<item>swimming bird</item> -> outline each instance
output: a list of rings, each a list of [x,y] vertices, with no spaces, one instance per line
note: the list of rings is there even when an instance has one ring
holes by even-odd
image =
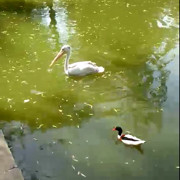
[[[117,136],[119,140],[123,142],[124,144],[131,145],[139,145],[145,143],[145,141],[138,138],[134,136],[127,134],[122,134],[122,128],[118,126],[112,129],[114,131],[118,131],[118,136]]]
[[[96,63],[90,61],[86,61],[78,62],[71,64],[69,64],[69,62],[71,51],[71,47],[68,45],[64,45],[61,49],[60,51],[53,60],[49,66],[52,67],[53,64],[61,57],[65,54],[66,54],[66,58],[64,64],[64,71],[66,75],[71,76],[85,76],[91,74],[99,73],[103,73],[104,72],[104,68],[101,66],[97,66]]]

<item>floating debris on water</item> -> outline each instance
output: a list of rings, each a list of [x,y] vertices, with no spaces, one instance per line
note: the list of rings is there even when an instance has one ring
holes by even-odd
[[[72,155],[72,159],[73,161],[78,162],[78,160],[74,157],[76,156]]]
[[[81,176],[85,177],[87,176],[82,173],[81,174],[80,172]]]
[[[75,171],[75,168],[72,164],[72,167]]]
[[[40,124],[37,129],[39,129],[45,124]]]
[[[65,115],[68,117],[72,117],[72,115]]]
[[[38,141],[38,139],[34,138],[33,139],[33,140]]]
[[[78,162],[78,160],[77,159],[73,159],[73,161]]]
[[[27,85],[28,84],[27,81],[21,81],[21,84],[26,84]]]
[[[4,34],[7,34],[7,31],[3,31],[0,33]]]
[[[7,102],[9,102],[13,100],[11,98],[7,98]]]
[[[78,160],[74,158],[73,161],[78,162]]]
[[[27,103],[31,100],[27,99],[23,101],[25,102],[23,103]]]
[[[92,109],[94,107],[92,105],[85,102],[84,104],[88,106]]]
[[[52,69],[49,68],[47,71],[48,72],[52,72]]]
[[[43,95],[44,92],[38,91],[33,89],[29,92],[31,92],[31,94],[39,95]]]

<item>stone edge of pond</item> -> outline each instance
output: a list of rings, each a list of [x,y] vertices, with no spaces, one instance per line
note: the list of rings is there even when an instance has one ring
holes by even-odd
[[[22,175],[21,171],[17,166],[15,163],[15,161],[9,148],[4,137],[4,135],[1,129],[0,130],[0,180],[24,180],[23,176]]]

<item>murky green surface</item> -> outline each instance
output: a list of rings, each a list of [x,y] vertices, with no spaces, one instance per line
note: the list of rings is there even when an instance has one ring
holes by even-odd
[[[115,180],[119,179],[128,180],[132,179],[153,180],[178,179],[179,167],[178,139],[179,133],[178,122],[179,98],[179,77],[178,22],[178,8],[179,4],[177,0],[117,0],[113,1],[107,0],[47,0],[43,2],[35,0],[18,1],[0,0],[0,126],[3,130],[17,164],[22,170],[25,180],[69,180],[74,179]],[[106,71],[103,75],[94,75],[81,78],[70,78],[65,75],[63,69],[63,61],[61,60],[54,66],[52,71],[48,71],[48,66],[63,44],[70,44],[73,50],[71,58],[71,62],[91,60],[104,67]],[[116,134],[111,128],[119,124],[123,129],[147,141],[141,148],[128,147],[116,140]]]

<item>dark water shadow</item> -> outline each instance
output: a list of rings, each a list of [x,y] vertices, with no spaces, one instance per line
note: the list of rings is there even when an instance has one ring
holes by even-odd
[[[29,2],[31,1],[27,2],[24,0],[4,0],[0,2],[0,11],[5,11],[12,12],[23,13],[23,14],[25,13],[27,15],[31,13],[32,9],[36,7],[37,5],[37,3]]]

